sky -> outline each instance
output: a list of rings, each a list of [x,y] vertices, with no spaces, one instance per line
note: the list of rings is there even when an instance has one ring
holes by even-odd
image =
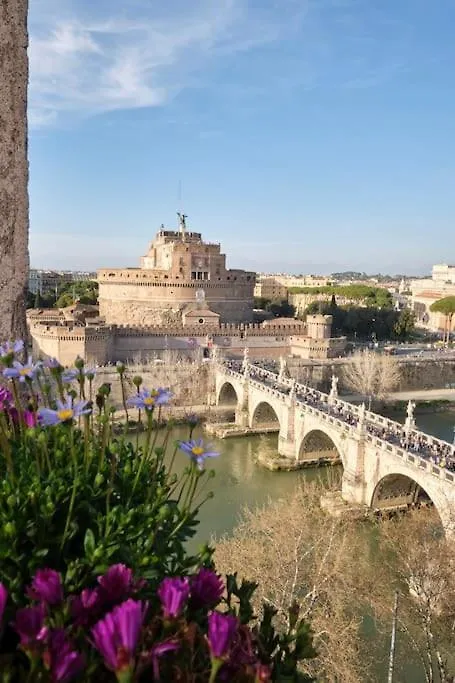
[[[188,226],[209,241],[220,241],[231,266],[266,272],[325,273],[343,270],[415,274],[428,272],[432,263],[455,261],[455,0],[165,0],[30,0],[30,81],[29,94],[31,238],[31,266],[82,270],[136,265],[161,224],[175,230],[178,209],[188,214]]]

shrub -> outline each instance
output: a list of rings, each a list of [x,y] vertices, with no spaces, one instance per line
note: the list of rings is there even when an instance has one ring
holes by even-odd
[[[3,350],[4,375],[9,378],[11,393],[3,388],[0,407],[0,579],[5,582],[15,601],[21,602],[24,587],[30,580],[36,569],[45,564],[61,572],[67,589],[76,591],[113,563],[126,562],[155,586],[166,574],[187,573],[209,559],[211,552],[207,547],[194,557],[186,553],[185,542],[195,534],[198,510],[203,501],[195,504],[200,484],[211,476],[210,472],[189,466],[180,482],[172,472],[172,461],[179,444],[171,442],[172,426],[160,431],[153,429],[154,405],[168,401],[169,394],[161,389],[154,398],[153,392],[139,391],[132,401],[151,407],[142,411],[146,425],[145,445],[134,444],[123,435],[116,438],[112,436],[112,414],[109,404],[109,386],[103,386],[93,398],[93,404],[84,396],[89,395],[92,374],[80,360],[72,371],[65,371],[57,362],[45,365],[19,364],[13,352]]]
[[[135,681],[213,681],[264,682],[274,680],[311,681],[297,670],[298,661],[314,655],[309,628],[298,616],[298,611],[293,607],[288,632],[278,636],[272,624],[274,610],[267,609],[262,623],[255,623],[251,606],[251,598],[256,586],[246,582],[239,585],[235,575],[228,576],[226,585],[214,571],[203,569],[188,577],[168,577],[163,580],[153,595],[144,579],[136,580],[130,568],[120,564],[111,566],[105,574],[98,577],[97,585],[65,597],[60,573],[47,569],[38,571],[27,590],[28,606],[14,611],[4,637],[9,643],[0,656],[0,667],[7,680],[61,681],[117,681],[124,683]],[[0,628],[9,607],[7,590],[0,584]]]

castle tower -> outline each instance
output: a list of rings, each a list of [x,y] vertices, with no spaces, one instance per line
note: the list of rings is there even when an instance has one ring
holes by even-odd
[[[313,314],[315,315],[308,315],[306,320],[307,324],[307,336],[313,339],[331,339],[331,330],[333,319],[332,315]]]

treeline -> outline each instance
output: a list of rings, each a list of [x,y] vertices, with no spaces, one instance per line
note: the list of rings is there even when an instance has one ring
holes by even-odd
[[[375,340],[398,340],[403,341],[411,338],[415,330],[415,317],[412,311],[405,309],[401,311],[397,311],[391,308],[354,306],[340,307],[333,301],[329,303],[321,302],[314,302],[307,307],[304,314],[320,313],[333,316],[332,336],[345,336],[352,339]]]
[[[373,306],[391,308],[393,304],[392,294],[387,289],[361,284],[352,284],[350,285],[330,285],[318,287],[293,287],[288,290],[290,294],[311,294],[315,295],[322,294],[337,296],[352,300],[360,301],[364,302],[367,306]]]
[[[98,282],[91,280],[82,280],[78,281],[65,283],[59,286],[56,292],[50,291],[42,294],[38,291],[37,293],[28,292],[27,299],[27,308],[63,308],[69,306],[78,301],[84,304],[96,304],[98,300]]]

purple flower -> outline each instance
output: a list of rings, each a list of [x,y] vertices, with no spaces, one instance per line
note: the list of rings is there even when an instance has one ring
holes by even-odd
[[[91,621],[93,622],[99,611],[102,603],[98,589],[84,589],[79,596],[75,596],[72,600],[71,605],[71,613],[77,624],[81,625],[85,625]]]
[[[67,369],[63,370],[61,378],[63,383],[70,383],[74,380],[79,376],[79,370],[75,369],[70,368],[72,369]]]
[[[13,399],[13,397],[10,391],[4,387],[0,387],[0,410],[5,411],[3,410],[8,409]]]
[[[238,621],[235,616],[228,614],[224,614],[217,612],[212,612],[208,618],[208,640],[210,649],[213,657],[218,659],[226,657],[231,647],[233,639],[237,632],[238,628]]]
[[[134,656],[139,638],[144,616],[144,610],[141,602],[130,599],[115,608],[96,624],[91,631],[93,638],[94,645],[102,656],[106,667],[114,672],[127,671],[132,671],[134,666]]]
[[[100,594],[102,598],[109,602],[117,602],[125,600],[129,597],[134,589],[133,573],[131,569],[122,564],[116,564],[111,566],[103,576],[98,577],[98,581],[100,588]]]
[[[190,582],[190,593],[192,605],[196,608],[213,606],[218,603],[222,596],[224,589],[224,585],[221,577],[211,570],[206,568],[201,568],[197,574],[191,577]]]
[[[23,340],[17,340],[13,342],[8,341],[1,345],[0,346],[0,357],[6,356],[10,354],[16,354],[22,352],[24,348],[24,344]]]
[[[56,358],[50,357],[46,358],[44,362],[44,366],[49,369],[58,369],[62,368],[61,364],[60,363]]]
[[[68,397],[64,402],[57,400],[57,410],[53,410],[48,408],[42,408],[38,410],[38,421],[41,426],[53,426],[61,423],[70,421],[83,415],[89,414],[92,411],[86,407],[88,403],[86,400],[75,403],[71,397]]]
[[[164,616],[166,619],[179,617],[189,596],[190,590],[189,582],[187,578],[174,577],[172,578],[168,577],[163,580],[158,588],[157,593],[162,605]]]
[[[209,446],[205,447],[201,438],[198,439],[180,442],[179,448],[184,452],[190,456],[191,460],[195,463],[199,470],[203,470],[205,459],[219,456],[219,452],[209,450]]]
[[[54,570],[46,568],[47,569],[38,570],[32,580],[31,586],[28,588],[27,593],[30,598],[52,605],[57,605],[63,601],[63,589],[60,574]]]
[[[54,629],[49,632],[48,644],[48,648],[43,657],[46,666],[51,672],[52,681],[56,683],[67,683],[80,673],[84,666],[85,661],[83,655],[73,649],[72,645],[67,639],[64,629]]]
[[[26,427],[32,428],[36,426],[37,424],[37,418],[36,413],[30,410],[25,410],[23,413],[23,420]]]
[[[19,609],[16,613],[15,621],[13,627],[19,636],[21,645],[24,650],[33,650],[47,638],[48,630],[44,624],[45,609],[43,603],[38,606]]]
[[[1,630],[1,626],[4,612],[8,597],[8,592],[4,585],[0,582],[0,628]]]
[[[36,372],[40,366],[39,364],[33,364],[31,356],[28,357],[28,362],[23,364],[18,361],[14,361],[12,367],[8,367],[4,369],[3,374],[6,378],[11,379],[17,378],[20,382],[24,382],[28,379],[32,380]]]
[[[149,655],[152,660],[153,674],[154,680],[160,681],[159,658],[168,652],[175,651],[180,647],[178,642],[174,640],[169,640],[167,641],[163,641],[154,645],[150,651]]]
[[[167,390],[163,388],[159,388],[150,391],[145,389],[141,390],[136,396],[131,397],[128,401],[128,405],[142,410],[153,411],[155,407],[168,403],[171,397],[171,393]]]

